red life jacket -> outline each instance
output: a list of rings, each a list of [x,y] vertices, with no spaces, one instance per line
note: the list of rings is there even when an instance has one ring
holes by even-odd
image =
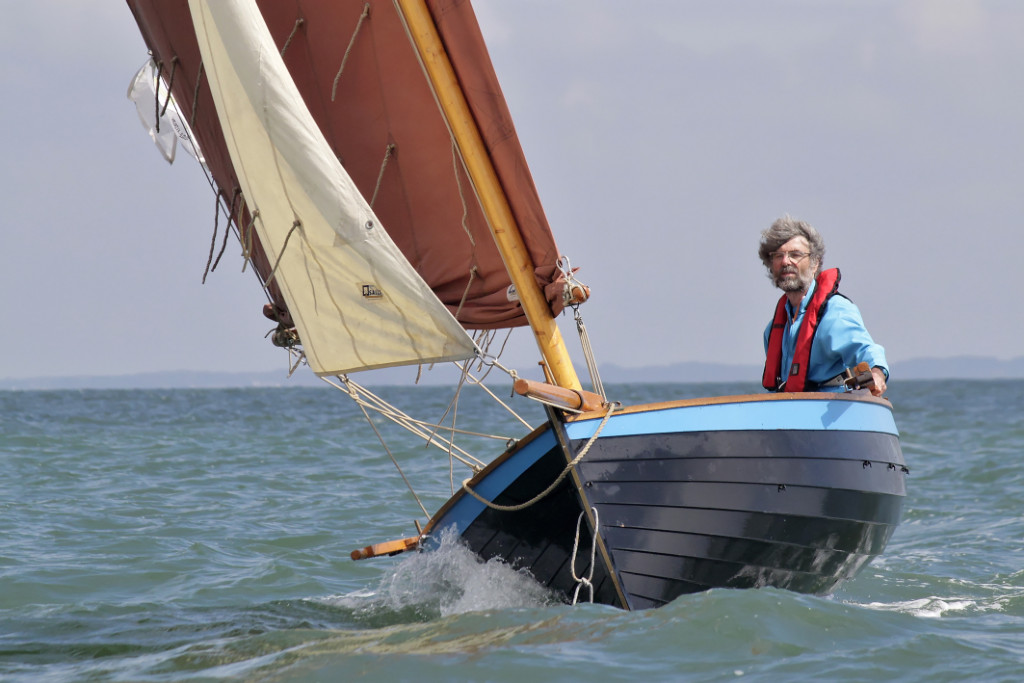
[[[840,271],[835,268],[823,271],[817,278],[815,290],[805,310],[797,337],[789,375],[783,382],[782,373],[782,352],[784,331],[787,320],[787,313],[786,309],[787,297],[783,294],[777,305],[770,333],[762,384],[769,391],[803,392],[808,385],[807,376],[811,347],[814,335],[830,298],[837,293],[840,280]]]

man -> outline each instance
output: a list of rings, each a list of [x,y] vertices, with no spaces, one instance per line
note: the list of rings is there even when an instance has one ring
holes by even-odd
[[[825,245],[819,233],[806,222],[794,220],[787,215],[777,220],[761,234],[759,255],[773,283],[784,292],[777,305],[775,317],[763,333],[767,359],[762,384],[771,391],[842,391],[842,372],[862,362],[869,363],[874,384],[869,388],[874,396],[884,395],[889,372],[883,348],[874,342],[865,327],[859,309],[838,291],[839,269],[822,270]]]

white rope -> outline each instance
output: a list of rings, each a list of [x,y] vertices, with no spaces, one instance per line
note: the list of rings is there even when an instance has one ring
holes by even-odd
[[[533,427],[510,406],[486,386],[481,379],[476,378],[472,375],[467,375],[467,379],[476,386],[478,386],[486,392],[494,401],[500,405],[513,417],[517,420],[529,430],[532,431]],[[488,367],[493,368],[493,365]]]
[[[289,371],[287,377],[291,378],[296,370],[304,363],[306,357],[304,351],[299,351],[293,348],[288,348],[289,356]],[[297,356],[297,357],[293,365],[290,361],[293,356]]]
[[[598,519],[598,513],[597,509],[592,507],[591,509],[594,515],[594,532],[592,535],[592,544],[589,571],[586,577],[577,576],[575,568],[576,564],[576,559],[580,536],[581,523],[586,511],[581,511],[577,521],[575,538],[573,548],[570,567],[572,577],[577,583],[573,596],[572,604],[576,606],[581,586],[587,585],[589,592],[589,602],[593,604],[594,598],[594,587],[592,581],[595,564],[597,539]]]
[[[432,445],[447,452],[450,447],[455,449],[454,457],[475,472],[480,471],[486,464],[462,449],[444,442],[444,438],[431,431],[439,425],[413,418],[370,391],[344,376],[339,376],[338,380],[343,382],[345,386],[332,382],[330,378],[321,378],[330,385],[343,392],[359,405],[372,410],[424,440],[428,445]],[[490,439],[507,441],[509,437],[472,432],[464,430],[453,430],[458,433]],[[429,426],[431,430],[424,429]]]
[[[383,437],[370,417],[365,407],[360,404],[360,408],[371,427],[374,431],[383,447],[409,490],[426,517],[429,519],[430,515],[412,486],[392,452],[388,447]]]
[[[607,423],[614,411],[618,407],[619,403],[608,403],[608,411],[595,432],[581,451],[563,470],[553,482],[543,491],[524,503],[510,506],[500,505],[487,500],[468,486],[470,479],[463,480],[462,488],[477,500],[488,507],[497,511],[518,511],[526,508],[536,503],[551,493],[585,456]]]

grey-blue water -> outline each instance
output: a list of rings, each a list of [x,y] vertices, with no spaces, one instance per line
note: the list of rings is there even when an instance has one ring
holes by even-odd
[[[605,681],[662,680],[1018,681],[1024,676],[1024,382],[895,382],[890,389],[910,473],[904,519],[884,555],[833,596],[815,597],[774,590],[718,590],[686,596],[659,610],[629,613],[601,606],[553,604],[535,583],[501,565],[479,563],[454,544],[436,552],[352,562],[349,551],[370,543],[413,535],[420,510],[355,404],[330,389],[149,390],[0,393],[0,679],[7,681],[319,681],[372,680]],[[452,485],[446,455],[381,425],[386,441],[431,512],[446,499]],[[747,392],[746,385],[634,385],[611,387],[611,396],[629,402]],[[419,388],[410,396],[386,392],[439,418],[449,396],[442,388]],[[522,432],[494,412],[479,421],[513,435]]]

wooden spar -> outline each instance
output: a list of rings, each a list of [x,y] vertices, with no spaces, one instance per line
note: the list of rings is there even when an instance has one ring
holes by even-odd
[[[584,412],[599,410],[605,403],[604,398],[598,394],[580,389],[569,389],[545,383],[520,378],[515,381],[513,386],[515,393],[540,400],[557,407]]]
[[[374,544],[360,549],[353,550],[350,555],[353,560],[357,560],[366,559],[383,555],[392,555],[418,548],[420,536],[414,536],[408,538]]]
[[[534,333],[542,356],[556,384],[567,389],[580,390],[581,386],[560,332],[534,275],[535,269],[479,131],[440,39],[435,25],[424,0],[396,0],[442,110],[446,118],[478,195],[493,237],[517,292],[525,314]]]

